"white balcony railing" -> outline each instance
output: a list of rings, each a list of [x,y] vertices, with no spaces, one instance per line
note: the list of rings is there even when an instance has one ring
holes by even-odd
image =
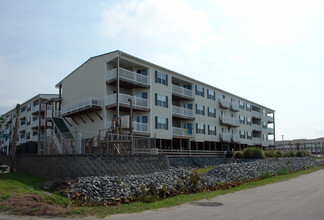
[[[174,115],[186,117],[194,117],[194,112],[193,110],[180,107],[176,106],[172,106],[172,114]]]
[[[149,124],[147,123],[142,123],[134,121],[132,124],[134,126],[132,126],[135,132],[138,132],[149,133]]]
[[[234,111],[239,111],[239,104],[235,102],[232,102],[231,105],[231,109]]]
[[[46,116],[49,117],[60,117],[61,116],[61,112],[58,110],[56,110],[48,109],[46,113]]]
[[[19,140],[19,144],[22,144],[26,142],[26,137],[21,138],[20,136]]]
[[[262,129],[261,130],[261,125],[256,124],[252,124],[252,129],[256,131],[261,131]]]
[[[129,99],[132,99],[133,108],[144,108],[148,109],[149,107],[149,101],[150,100],[141,98],[134,96],[127,95],[125,94],[119,93],[119,103],[126,105],[130,105]],[[117,99],[116,94],[112,94],[112,95],[107,96],[106,103],[107,107],[109,105],[115,104],[117,103]]]
[[[19,125],[19,131],[25,130],[26,128],[26,124],[22,124],[24,125]]]
[[[270,134],[273,134],[274,133],[274,129],[272,128],[267,128],[267,132]]]
[[[230,108],[230,102],[231,101],[220,98],[219,101],[220,107],[226,108]]]
[[[273,123],[274,122],[273,117],[269,116],[267,116],[267,118],[268,122]]]
[[[119,68],[119,76],[120,78],[128,80],[133,82],[142,84],[147,85],[149,85],[149,82],[148,77],[138,73],[121,68]],[[106,76],[106,81],[112,80],[116,78],[117,76],[117,69],[115,69],[107,71]]]
[[[174,136],[189,137],[195,137],[195,133],[194,133],[193,129],[187,129],[176,127],[172,127],[172,135]]]
[[[230,142],[231,140],[231,134],[229,133],[221,133],[220,136],[221,140],[225,142]]]
[[[186,97],[190,99],[193,99],[194,98],[193,94],[193,90],[191,90],[175,85],[172,84],[172,93]]]
[[[259,138],[253,137],[252,140],[253,144],[261,145],[261,138]]]
[[[239,120],[238,118],[234,118],[227,116],[221,115],[220,118],[221,123],[224,124],[232,126],[239,126]]]
[[[41,105],[40,107],[38,103],[37,105],[33,106],[32,107],[32,114],[33,114],[39,111],[39,110],[44,111],[46,110],[46,105],[45,104],[41,104]]]
[[[27,113],[26,109],[25,111],[20,113],[20,118],[25,118],[26,116],[26,111]]]
[[[85,110],[86,109],[94,107],[98,107],[101,108],[102,106],[102,99],[98,97],[94,97],[90,96],[90,97],[85,98],[70,104],[62,107],[62,109],[61,114],[64,115],[74,113]]]
[[[31,123],[31,127],[38,127],[40,125],[41,126],[45,126],[45,121],[46,120],[42,119],[39,121],[37,118],[35,121],[34,119]]]
[[[232,141],[235,143],[240,143],[240,135],[236,134],[232,134]]]
[[[252,113],[252,117],[254,117],[260,119],[261,119],[261,113],[253,110],[251,111]]]

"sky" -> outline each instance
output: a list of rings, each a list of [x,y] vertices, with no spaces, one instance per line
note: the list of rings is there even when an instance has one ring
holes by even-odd
[[[324,136],[324,3],[320,0],[226,0],[204,0],[200,1],[186,0],[105,0],[57,0],[53,1],[33,0],[0,0],[0,115],[14,108],[17,103],[21,103],[40,93],[59,93],[54,85],[91,57],[116,50],[120,50],[240,96],[275,110],[276,130],[276,139],[281,140],[284,134],[284,140],[303,138],[315,138]]]

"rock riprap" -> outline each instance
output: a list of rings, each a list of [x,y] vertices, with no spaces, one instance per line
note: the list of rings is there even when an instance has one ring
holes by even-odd
[[[151,190],[158,194],[163,189],[169,197],[178,194],[192,191],[193,188],[201,190],[207,189],[217,185],[242,181],[257,178],[266,173],[276,175],[279,171],[287,168],[290,171],[295,171],[303,169],[307,169],[318,165],[311,156],[303,158],[276,158],[261,160],[241,160],[219,158],[221,159],[215,163],[213,168],[206,173],[196,175],[196,180],[193,179],[194,174],[187,168],[173,168],[164,172],[157,172],[146,175],[131,175],[118,177],[104,176],[100,176],[80,177],[71,182],[67,195],[71,198],[98,203],[105,203],[128,202],[133,200]],[[186,167],[193,168],[192,164],[187,163]],[[209,160],[208,165],[213,165]],[[186,163],[182,161],[176,164]]]

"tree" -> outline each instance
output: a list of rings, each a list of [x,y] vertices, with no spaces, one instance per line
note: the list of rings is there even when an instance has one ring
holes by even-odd
[[[14,172],[14,165],[15,161],[16,147],[18,139],[18,135],[19,119],[20,108],[20,104],[17,104],[16,109],[16,117],[14,129],[12,139],[10,142],[10,172]]]

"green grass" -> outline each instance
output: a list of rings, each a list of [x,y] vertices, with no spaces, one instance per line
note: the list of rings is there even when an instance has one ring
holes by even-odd
[[[70,204],[72,208],[66,215],[72,217],[92,215],[99,217],[104,217],[108,215],[126,213],[131,213],[162,208],[170,207],[203,199],[208,199],[217,196],[242,190],[252,188],[290,179],[302,175],[324,169],[324,167],[319,167],[292,173],[286,173],[284,172],[280,175],[269,177],[271,175],[265,175],[266,178],[258,181],[246,183],[236,187],[228,189],[189,194],[182,194],[178,196],[166,198],[166,199],[150,203],[137,202],[129,204],[122,204],[118,206],[97,206],[91,207],[83,203],[84,207],[78,207],[81,204],[71,203],[58,192],[52,193],[45,192],[40,187],[48,180],[22,173],[4,174],[0,174],[0,191],[2,195],[0,201],[6,199],[14,193],[37,193],[42,195],[42,199],[52,204],[57,204],[63,206]],[[0,211],[7,211],[11,208],[0,206]]]
[[[192,169],[191,172],[200,173],[206,173],[211,170],[214,166],[209,166],[205,168],[200,168]]]

